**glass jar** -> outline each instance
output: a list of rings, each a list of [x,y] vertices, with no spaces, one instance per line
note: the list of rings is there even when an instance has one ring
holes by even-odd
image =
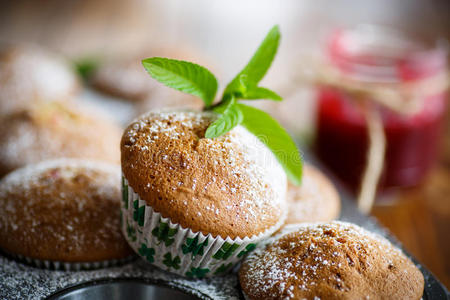
[[[441,47],[433,46],[400,32],[376,26],[365,25],[345,30],[337,30],[331,35],[326,47],[327,62],[343,76],[350,78],[353,82],[372,83],[400,88],[406,84],[422,82],[447,74],[447,62],[446,51]],[[384,170],[380,180],[379,188],[414,186],[422,181],[436,160],[440,135],[446,108],[446,98],[445,87],[438,90],[427,90],[419,95],[410,95],[423,101],[420,110],[412,114],[400,114],[383,107],[379,108],[382,117],[386,139],[386,149]],[[315,149],[320,159],[324,162],[346,183],[355,190],[360,184],[367,158],[368,137],[365,119],[353,96],[337,86],[318,86],[318,119]]]

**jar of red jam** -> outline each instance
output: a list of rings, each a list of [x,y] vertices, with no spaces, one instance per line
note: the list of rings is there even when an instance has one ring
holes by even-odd
[[[423,41],[400,32],[380,27],[365,25],[349,29],[335,31],[329,38],[325,53],[327,63],[345,77],[357,83],[373,83],[400,88],[408,84],[428,82],[447,74],[447,53],[443,48]],[[386,139],[386,149],[383,172],[380,179],[379,188],[414,186],[422,181],[436,160],[446,107],[446,93],[444,87],[437,89],[426,90],[419,95],[410,95],[414,97],[420,97],[421,108],[412,114],[400,114],[381,106],[379,108],[383,122]],[[346,183],[355,190],[359,187],[366,164],[368,147],[368,137],[366,121],[354,95],[336,85],[334,86],[318,86],[318,118],[315,149],[320,159]]]

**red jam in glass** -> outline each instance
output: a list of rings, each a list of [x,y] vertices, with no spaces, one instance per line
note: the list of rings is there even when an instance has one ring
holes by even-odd
[[[357,80],[395,85],[429,79],[446,71],[446,52],[438,48],[428,49],[423,45],[398,33],[375,27],[365,26],[353,29],[336,31],[329,40],[327,52],[329,63],[343,74]],[[387,144],[384,168],[379,187],[383,189],[390,187],[400,187],[412,186],[420,183],[432,166],[436,159],[440,134],[443,124],[447,96],[444,91],[427,93],[422,96],[423,104],[421,110],[412,115],[401,115],[384,108],[380,109],[382,115]],[[332,169],[349,187],[356,190],[359,186],[366,163],[368,142],[366,122],[361,112],[347,93],[335,87],[318,87],[318,119],[315,149],[320,159]]]

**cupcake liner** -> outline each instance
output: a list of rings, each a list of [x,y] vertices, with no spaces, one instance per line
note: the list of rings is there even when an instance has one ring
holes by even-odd
[[[67,262],[47,260],[41,260],[24,256],[20,254],[5,252],[6,255],[20,262],[42,269],[57,270],[71,271],[90,270],[111,267],[122,265],[131,261],[136,257],[134,255],[121,259],[106,260],[102,261],[88,262]]]
[[[245,300],[252,300],[245,294],[246,293],[242,291],[242,295],[244,299]]]
[[[195,278],[209,277],[226,273],[248,253],[255,249],[258,243],[267,238],[285,222],[286,214],[282,217],[278,223],[267,230],[255,236],[235,239],[230,238],[214,237],[210,234],[205,235],[201,232],[194,232],[189,228],[183,228],[180,224],[174,223],[168,218],[164,218],[143,200],[139,196],[128,184],[126,178],[122,176],[122,184],[123,198],[121,211],[122,225],[122,231],[132,249],[147,261],[160,268],[186,277]]]

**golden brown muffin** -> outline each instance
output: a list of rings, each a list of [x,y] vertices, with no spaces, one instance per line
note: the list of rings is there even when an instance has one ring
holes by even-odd
[[[180,102],[177,97],[165,97],[161,94],[166,94],[171,95],[175,94],[173,91],[167,92],[167,88],[156,81],[151,79],[142,64],[143,59],[154,56],[170,57],[174,59],[181,59],[195,62],[199,60],[198,57],[193,50],[182,48],[169,48],[151,49],[145,50],[138,54],[130,55],[107,60],[102,64],[95,71],[90,81],[93,87],[100,91],[115,97],[122,98],[126,100],[137,101],[145,100],[145,104],[149,109],[168,107],[173,106]],[[202,105],[202,101],[195,97],[187,96],[180,98],[196,107]],[[158,101],[164,98],[164,102]]]
[[[137,56],[130,59],[115,61],[110,61],[103,64],[95,71],[90,80],[91,83],[94,88],[106,94],[127,100],[138,101],[148,98],[157,85],[156,81],[149,80],[149,76],[142,65],[141,60],[146,57]]]
[[[32,46],[3,46],[0,50],[0,115],[10,113],[21,109],[36,101],[64,101],[72,98],[79,90],[80,84],[78,79],[65,61],[53,53],[47,52],[40,48]]]
[[[420,299],[422,295],[424,286],[424,278],[418,268],[398,249],[385,239],[350,223],[334,221],[330,223],[303,224],[291,227],[287,233],[282,234],[275,238],[263,248],[258,249],[248,256],[242,265],[238,275],[242,289],[248,299],[402,299]]]
[[[249,237],[262,233],[283,221],[285,214],[286,175],[274,156],[259,140],[240,125],[219,138],[211,139],[204,138],[205,130],[216,117],[213,113],[186,111],[174,112],[151,112],[141,117],[128,126],[122,138],[121,148],[122,171],[131,188],[157,212],[185,228],[190,228],[194,232],[200,232],[224,238]]]
[[[46,161],[17,170],[11,173],[0,182],[0,247],[10,253],[40,260],[71,262],[90,262],[125,258],[132,253],[121,234],[119,213],[121,195],[120,190],[120,170],[118,166],[90,161],[70,159],[57,160]]]
[[[97,111],[77,108],[73,105],[59,102],[40,103],[6,116],[0,117],[0,177],[11,171],[24,165],[38,162],[43,160],[61,157],[96,159],[119,164],[120,158],[119,146],[121,129],[111,121],[102,117]]]
[[[340,200],[339,195],[331,181],[320,171],[316,168],[308,164],[303,164],[303,171],[301,186],[288,185],[287,199],[289,212],[286,223],[290,224],[308,222],[331,221],[339,216],[340,208]]]

